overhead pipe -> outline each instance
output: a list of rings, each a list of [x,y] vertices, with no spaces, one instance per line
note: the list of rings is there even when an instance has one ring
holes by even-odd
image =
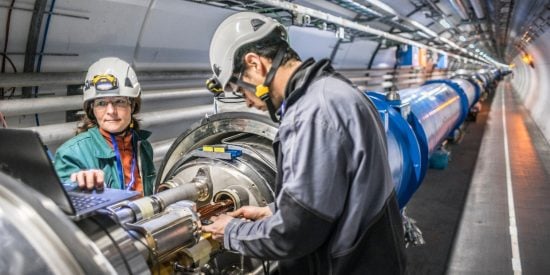
[[[82,108],[82,95],[76,95],[74,96],[63,96],[23,99],[4,100],[0,101],[0,108],[4,116],[8,117],[28,114],[54,112],[61,111],[73,110]],[[196,89],[174,90],[170,89],[168,90],[160,90],[144,92],[142,96],[142,101],[145,103],[152,101],[167,100],[176,100],[212,95],[205,89]]]
[[[416,46],[420,48],[423,48],[455,58],[460,59],[467,59],[474,63],[483,64],[481,61],[489,64],[491,62],[482,58],[473,59],[448,52],[404,37],[387,32],[362,24],[355,22],[330,14],[317,10],[296,4],[277,0],[255,0],[256,2],[261,3],[302,14],[307,15],[341,26],[367,33],[375,35],[405,44]],[[450,40],[441,38],[442,41],[464,52],[466,51],[451,41]],[[492,62],[496,65],[498,63]]]
[[[417,22],[406,17],[401,16],[400,14],[388,5],[383,2],[384,1],[376,0],[363,0],[366,2],[379,8],[403,21],[408,23],[412,25],[418,29],[436,39],[438,39],[439,35],[427,27]]]
[[[141,113],[136,116],[140,121],[140,125],[145,128],[170,124],[174,125],[186,121],[193,121],[202,118],[207,114],[213,112],[213,108],[211,104],[207,105],[203,105],[181,109],[153,112]],[[55,144],[59,144],[69,139],[75,135],[77,126],[77,122],[72,122],[68,123],[56,124],[37,127],[25,128],[39,133],[43,141],[46,145]]]
[[[484,10],[482,5],[480,1],[481,0],[470,0],[470,3],[473,8],[476,15],[478,19],[481,19],[485,17]]]
[[[463,20],[468,20],[469,18],[466,6],[465,5],[462,1],[463,0],[447,0]]]

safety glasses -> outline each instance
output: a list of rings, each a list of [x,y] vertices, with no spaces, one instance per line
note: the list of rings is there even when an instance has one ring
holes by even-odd
[[[97,110],[102,111],[106,109],[109,104],[111,104],[115,108],[121,109],[130,106],[131,102],[129,98],[123,97],[111,97],[107,98],[103,98],[95,99],[93,102],[93,107]]]
[[[246,68],[243,67],[238,75],[233,75],[230,80],[229,83],[232,93],[235,97],[244,98],[244,93],[247,92],[254,94],[256,90],[256,86],[253,85],[243,81],[242,78],[244,74],[244,72]]]

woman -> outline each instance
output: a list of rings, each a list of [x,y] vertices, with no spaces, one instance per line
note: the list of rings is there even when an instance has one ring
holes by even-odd
[[[102,189],[105,185],[109,188],[133,190],[138,191],[145,195],[151,195],[154,191],[155,170],[153,163],[153,151],[150,143],[146,140],[151,133],[139,129],[139,124],[134,115],[139,112],[141,104],[141,89],[134,71],[128,63],[118,58],[103,58],[90,66],[87,73],[84,87],[83,104],[85,115],[78,129],[79,134],[66,142],[57,150],[55,160],[55,168],[62,181],[75,181],[80,189]]]

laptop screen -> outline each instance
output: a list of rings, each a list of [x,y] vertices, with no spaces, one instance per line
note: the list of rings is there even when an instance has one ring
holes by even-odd
[[[38,133],[29,130],[11,129],[0,129],[0,170],[7,174],[19,179],[28,185],[52,200],[67,214],[71,215],[75,212],[65,190],[54,169],[52,161],[48,157],[47,153]]]

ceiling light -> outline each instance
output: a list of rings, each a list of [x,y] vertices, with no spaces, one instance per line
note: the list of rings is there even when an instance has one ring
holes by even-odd
[[[447,28],[451,28],[451,26],[449,22],[445,19],[444,18],[440,20],[439,19],[439,23],[444,27]]]

